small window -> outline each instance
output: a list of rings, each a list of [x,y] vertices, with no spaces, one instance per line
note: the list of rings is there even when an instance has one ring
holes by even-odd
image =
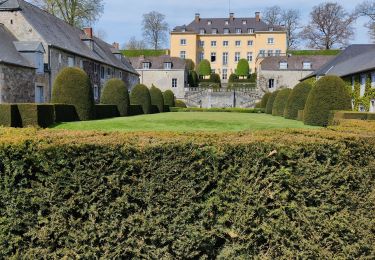
[[[204,58],[204,52],[199,52],[199,54],[198,59],[200,63]]]
[[[215,74],[216,70],[215,72],[215,69],[211,69],[211,74]]]
[[[235,29],[236,33],[237,34],[241,34],[242,33],[242,29],[241,28],[237,28]]]
[[[44,72],[44,63],[43,54],[41,53],[36,53],[36,66],[37,68],[36,73],[39,74],[43,74]]]
[[[182,32],[186,32],[186,28],[184,28],[183,27]]]
[[[253,40],[249,40],[247,44],[249,46],[253,46]]]
[[[97,100],[99,99],[99,90],[98,85],[94,85],[94,99]]]
[[[360,93],[360,97],[363,97],[365,94],[366,86],[366,82],[367,78],[366,74],[362,74],[364,75],[361,75],[361,80]]]
[[[281,50],[276,50],[275,52],[275,56],[280,56],[281,54]]]
[[[265,57],[265,50],[260,50],[259,55],[261,57]]]
[[[358,107],[359,112],[366,112],[366,109],[365,108],[361,103]]]
[[[352,91],[356,90],[355,89],[355,76],[352,76],[351,80],[352,86]]]
[[[217,46],[217,42],[215,41],[211,41],[211,47],[216,47]]]
[[[371,87],[374,88],[375,88],[375,72],[372,72],[371,75]]]
[[[223,80],[227,80],[228,78],[228,70],[226,69],[222,69],[222,78]]]
[[[230,30],[228,28],[224,28],[224,34],[229,34]]]
[[[171,70],[172,68],[172,63],[170,62],[165,62],[164,65],[164,69],[167,70]]]
[[[240,52],[235,52],[235,62],[239,62],[240,58]]]
[[[229,21],[227,20],[225,20],[225,25],[229,25]]]
[[[229,47],[229,42],[227,41],[223,41],[223,46],[227,47],[228,45]]]
[[[204,41],[199,41],[199,47],[204,47]]]
[[[269,31],[272,31],[270,32],[274,31],[274,28],[273,27],[269,27]]]
[[[312,69],[312,65],[311,62],[303,62],[303,69],[306,70],[311,70]]]
[[[150,69],[151,65],[150,62],[143,62],[143,69]]]
[[[105,68],[103,67],[101,67],[100,71],[101,69],[101,79],[104,79],[105,77]]]
[[[207,23],[209,25],[213,24],[211,23],[213,22],[209,20]]]
[[[228,52],[224,52],[223,55],[223,65],[227,65],[228,63],[228,56],[229,56]]]
[[[68,57],[68,67],[74,67],[74,58],[72,57]]]
[[[182,59],[186,59],[186,51],[181,51],[180,54],[180,58]]]
[[[235,46],[239,47],[240,45],[241,47],[241,41],[235,41]]]
[[[273,56],[273,50],[268,50],[267,53],[268,56],[271,57]]]
[[[247,23],[246,19],[245,21],[244,19],[242,22],[243,25],[246,25]]]
[[[63,63],[62,62],[62,55],[60,54],[59,53],[58,58],[59,64]]]
[[[178,79],[174,78],[172,80],[172,88],[177,88],[177,80]]]
[[[274,38],[270,37],[271,38],[268,38],[267,42],[269,45],[273,45],[274,43]]]
[[[283,61],[281,62],[280,63],[280,69],[284,70],[288,69],[288,63],[284,61]]]
[[[83,60],[80,60],[80,68],[83,69]]]
[[[205,34],[205,29],[200,29],[200,34],[203,35]]]
[[[181,39],[180,41],[180,45],[185,46],[186,46],[187,42],[186,39]]]
[[[123,72],[121,71],[120,70],[119,75],[120,79],[124,78],[123,77]]]
[[[248,28],[247,30],[248,34],[253,34],[254,33],[254,29],[252,28]]]
[[[253,58],[253,53],[252,52],[248,52],[247,55],[247,60],[248,62],[252,62]]]
[[[370,111],[368,112],[374,113],[375,111],[375,100],[371,100],[370,103]]]
[[[268,82],[268,88],[270,89],[274,88],[274,79],[269,79]]]
[[[216,52],[212,52],[211,55],[211,62],[214,62],[212,63],[216,62]]]
[[[212,29],[212,34],[217,34],[218,32],[218,30],[216,29]]]
[[[35,93],[35,102],[38,103],[44,103],[44,87],[42,86],[36,86]]]
[[[110,76],[111,74],[111,68],[107,68],[107,76]]]

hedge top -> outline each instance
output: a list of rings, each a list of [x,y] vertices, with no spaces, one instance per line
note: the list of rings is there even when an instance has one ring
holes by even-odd
[[[198,74],[201,76],[207,76],[211,75],[212,72],[210,62],[207,60],[205,59],[201,61],[198,66]]]
[[[290,95],[288,99],[284,114],[285,118],[290,119],[296,119],[298,115],[298,110],[304,110],[305,105],[309,94],[312,88],[312,86],[309,82],[303,81],[305,82],[301,82],[295,86]]]
[[[101,99],[101,104],[112,104],[117,105],[118,109],[120,113],[120,116],[124,116],[127,115],[127,110],[130,103],[128,90],[125,84],[125,82],[119,79],[111,79],[106,82],[106,83],[102,92]]]
[[[249,75],[250,73],[249,63],[248,63],[247,59],[240,59],[237,65],[236,74],[236,75],[244,77]]]
[[[132,89],[130,97],[130,103],[133,105],[141,105],[145,114],[150,114],[151,112],[151,98],[149,90],[146,86],[142,84],[138,84]]]
[[[285,89],[280,90],[276,97],[274,102],[272,111],[272,115],[277,116],[282,116],[284,115],[284,111],[290,94],[292,91],[292,90],[288,88],[283,88]]]

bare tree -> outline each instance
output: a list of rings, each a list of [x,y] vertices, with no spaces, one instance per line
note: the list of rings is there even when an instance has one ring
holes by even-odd
[[[103,0],[33,0],[33,2],[46,11],[62,19],[68,23],[73,26],[80,27],[91,24],[98,20],[102,13],[104,9]]]
[[[337,45],[340,46],[346,46],[354,34],[352,23],[356,20],[355,16],[346,12],[345,10],[339,3],[327,2],[314,7],[310,14],[311,20],[301,33],[301,36],[308,41],[310,47],[322,49],[330,49]]]
[[[370,19],[370,21],[364,25],[369,29],[370,36],[375,43],[375,1],[365,1],[357,6],[355,12],[356,15],[359,16],[366,17]]]
[[[160,48],[165,42],[167,37],[168,25],[165,21],[165,15],[162,14],[155,11],[151,12],[143,15],[143,34],[145,39],[155,50]]]
[[[264,10],[262,19],[267,23],[270,25],[274,26],[277,25],[281,25],[282,21],[282,9],[278,6],[274,5],[276,6],[269,7]]]
[[[130,38],[128,42],[124,45],[124,49],[129,50],[138,50],[145,49],[147,47],[144,41],[142,40],[137,40],[134,36]]]
[[[106,31],[104,29],[100,28],[99,29],[98,28],[94,34],[96,37],[104,41],[106,40],[107,36],[108,36]]]

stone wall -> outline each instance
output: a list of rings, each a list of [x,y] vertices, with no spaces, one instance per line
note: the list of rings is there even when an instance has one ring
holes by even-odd
[[[35,69],[19,67],[17,66],[5,64],[0,64],[0,103],[30,103],[35,102],[35,79],[36,81]]]
[[[299,80],[305,77],[313,72],[314,71],[296,71],[284,70],[286,71],[278,70],[272,71],[264,70],[260,70],[258,74],[258,81],[257,79],[258,84],[257,87],[265,92],[267,91],[272,92],[276,91],[278,89],[283,86],[284,86],[288,88],[294,88],[299,82]],[[273,88],[269,88],[268,84],[269,80],[270,79],[274,79],[274,86]]]

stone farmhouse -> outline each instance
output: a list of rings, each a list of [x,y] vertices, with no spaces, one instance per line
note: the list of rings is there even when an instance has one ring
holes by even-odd
[[[265,57],[260,63],[258,67],[258,72],[257,87],[265,92],[273,92],[281,87],[293,88],[303,78],[322,67],[334,58],[334,56],[308,55],[310,56],[279,56]]]
[[[139,75],[120,52],[118,48],[118,44],[111,45],[94,36],[92,28],[86,28],[82,30],[71,26],[60,19],[23,0],[9,0],[5,1],[0,1],[0,23],[4,29],[6,29],[19,53],[27,61],[35,68],[34,92],[30,94],[29,103],[33,97],[35,102],[50,102],[53,84],[56,77],[60,70],[66,67],[80,67],[89,75],[93,88],[95,100],[99,102],[101,90],[108,79],[113,78],[119,78],[125,81],[129,89],[139,82]],[[20,69],[18,73],[5,76],[8,77],[15,77],[12,81],[18,81],[17,76],[22,74]],[[24,99],[8,98],[14,102],[23,102]]]
[[[178,99],[183,99],[185,96],[185,87],[187,87],[187,82],[188,72],[186,66],[185,60],[175,57],[171,57],[167,55],[152,57],[147,57],[143,56],[130,58],[130,63],[137,71],[140,75],[140,83],[144,84],[148,86],[154,85],[163,91],[172,90]]]
[[[318,79],[323,76],[328,75],[335,75],[343,78],[351,92],[353,97],[352,104],[354,110],[375,112],[375,44],[355,44],[349,46],[334,59],[321,68],[301,80],[314,79]]]

